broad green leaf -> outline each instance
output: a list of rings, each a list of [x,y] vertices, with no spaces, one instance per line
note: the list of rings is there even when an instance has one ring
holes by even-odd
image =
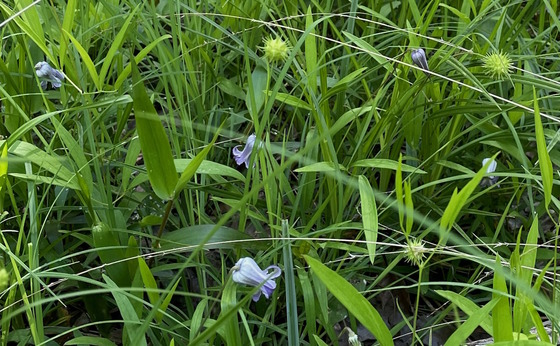
[[[117,286],[107,275],[103,274],[103,278],[109,287],[117,305],[124,322],[124,332],[126,332],[129,340],[139,340],[138,346],[147,346],[145,335],[138,335],[138,331],[141,326],[141,323],[129,299],[122,289]]]
[[[486,317],[489,317],[490,313],[494,307],[499,301],[498,299],[494,299],[489,302],[483,307],[479,309],[474,313],[464,322],[461,325],[446,341],[445,346],[449,346],[462,345],[464,342],[480,324]]]
[[[388,159],[364,159],[357,161],[350,166],[354,167],[368,167],[376,169],[383,169],[398,170],[399,166],[399,162]],[[426,174],[428,173],[416,167],[400,163],[402,172],[407,172],[419,174]]]
[[[166,200],[172,197],[178,182],[178,178],[174,164],[170,144],[160,119],[154,107],[149,98],[136,66],[132,60],[133,92],[133,101],[137,131],[149,179],[152,187],[159,198]]]
[[[539,162],[539,165],[541,173],[545,203],[547,209],[551,201],[553,181],[553,172],[552,163],[548,152],[542,124],[540,114],[536,92],[535,88],[533,86],[534,108],[535,128],[535,132]]]
[[[367,243],[366,243],[371,264],[374,263],[378,230],[378,218],[375,198],[373,190],[369,182],[365,176],[361,175],[358,180],[359,186],[361,209],[364,233]]]
[[[499,301],[492,310],[493,332],[494,342],[506,341],[513,341],[512,313],[509,302],[507,285],[504,277],[498,270],[501,266],[499,255],[496,258],[496,270],[494,270],[493,289],[492,299],[498,299]]]
[[[364,296],[359,293],[353,286],[338,274],[327,267],[317,260],[309,256],[303,255],[306,261],[317,276],[334,296],[347,308],[349,313],[353,315],[376,337],[378,342],[383,346],[388,345],[393,345],[393,338],[389,330],[380,315]]]
[[[192,159],[184,170],[180,177],[174,190],[174,194],[173,198],[175,199],[187,185],[190,180],[195,174],[197,170],[204,160],[209,152],[212,148],[219,135],[220,129],[217,130],[211,142],[199,153]]]

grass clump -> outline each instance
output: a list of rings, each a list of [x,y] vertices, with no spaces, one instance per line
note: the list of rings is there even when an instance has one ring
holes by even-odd
[[[521,338],[531,343],[557,344],[560,315],[558,275],[558,121],[558,31],[556,2],[354,2],[333,1],[322,4],[290,2],[62,1],[6,1],[1,4],[0,98],[3,121],[0,127],[0,261],[1,345],[21,344],[48,345],[80,344],[103,345],[360,345],[458,344],[484,339],[510,344]]]

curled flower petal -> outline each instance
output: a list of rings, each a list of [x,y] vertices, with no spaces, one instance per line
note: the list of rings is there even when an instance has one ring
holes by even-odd
[[[43,78],[46,80],[41,81],[41,86],[44,91],[47,87],[49,82],[51,82],[53,88],[59,88],[62,84],[62,80],[65,80],[64,74],[60,71],[51,67],[46,61],[40,61],[35,66],[36,73],[39,78]]]
[[[423,69],[425,74],[429,69],[428,65],[425,51],[421,48],[412,51],[411,56],[411,57],[414,63],[418,66]]]
[[[491,160],[492,161],[485,172],[489,174],[492,173],[496,171],[497,165],[496,161],[495,161],[490,158],[486,158],[482,160],[482,165],[484,166],[487,162]],[[492,179],[495,177],[491,176],[489,177]]]
[[[248,285],[256,287],[264,283],[258,292],[253,295],[253,301],[258,301],[262,293],[268,300],[276,287],[275,279],[281,275],[281,269],[275,265],[268,266],[265,270],[261,270],[257,263],[251,257],[245,257],[240,259],[239,259],[233,268],[232,278],[234,282]]]
[[[253,134],[248,137],[247,142],[243,150],[238,149],[241,147],[240,145],[233,148],[232,153],[237,164],[240,165],[244,163],[247,169],[249,165],[251,155],[254,145],[256,138],[256,136],[257,135]]]

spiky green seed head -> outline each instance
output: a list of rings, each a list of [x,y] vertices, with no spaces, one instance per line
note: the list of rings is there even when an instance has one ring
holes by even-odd
[[[283,61],[287,58],[289,50],[288,44],[279,37],[275,38],[270,37],[266,39],[265,38],[263,50],[265,54],[265,58],[270,62],[276,62]]]
[[[513,63],[508,54],[500,51],[496,52],[490,53],[483,58],[483,61],[486,74],[490,75],[494,79],[502,79],[509,76],[513,67]]]
[[[404,251],[407,262],[411,262],[418,266],[422,263],[426,252],[429,250],[424,247],[424,243],[420,240],[412,239],[414,240],[408,240],[406,249]]]

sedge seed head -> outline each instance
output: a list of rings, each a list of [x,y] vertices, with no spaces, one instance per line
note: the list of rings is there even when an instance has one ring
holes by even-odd
[[[408,240],[407,246],[404,251],[405,253],[406,261],[413,263],[418,266],[423,262],[425,254],[428,250],[428,249],[424,247],[424,243],[420,240],[414,239],[412,240]]]
[[[270,37],[266,39],[265,38],[263,50],[266,58],[269,62],[276,62],[283,61],[287,58],[289,50],[288,44],[279,37],[275,38]]]
[[[510,75],[513,65],[512,61],[508,54],[500,51],[496,52],[490,53],[483,58],[483,65],[486,71],[486,74],[490,75],[494,79],[502,79]]]

